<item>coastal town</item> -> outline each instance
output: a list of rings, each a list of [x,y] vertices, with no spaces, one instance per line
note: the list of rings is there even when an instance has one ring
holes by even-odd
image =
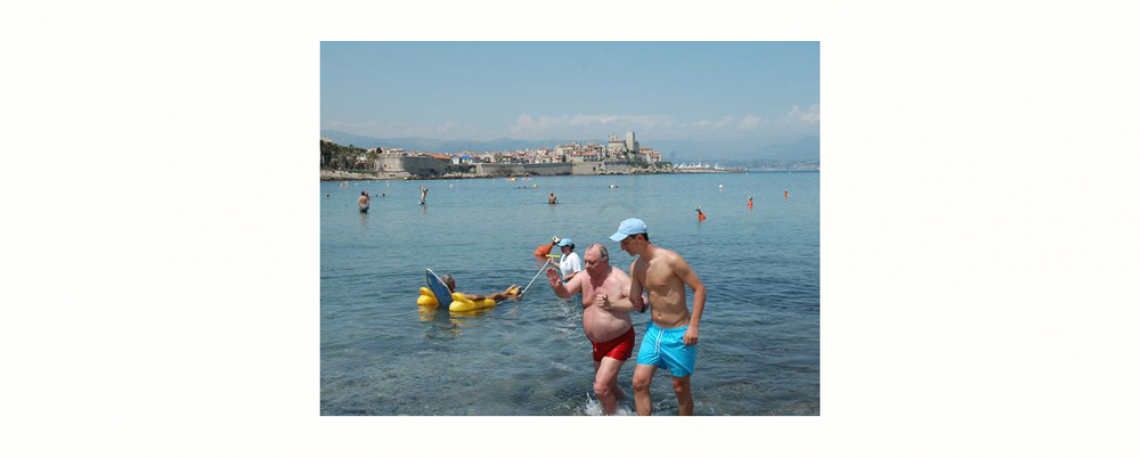
[[[628,174],[651,173],[719,173],[742,172],[746,170],[725,168],[712,164],[686,164],[679,166],[661,160],[661,154],[650,147],[642,147],[637,140],[635,131],[628,131],[624,137],[611,134],[605,144],[597,142],[571,142],[553,147],[490,152],[477,152],[465,151],[453,154],[430,153],[383,147],[365,148],[338,145],[328,138],[321,138],[321,179],[325,181],[334,180],[487,178],[492,177]]]

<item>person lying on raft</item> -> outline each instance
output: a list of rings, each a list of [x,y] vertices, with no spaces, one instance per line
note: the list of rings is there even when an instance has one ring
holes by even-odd
[[[509,299],[514,300],[521,300],[520,287],[516,285],[510,285],[507,289],[500,293],[495,293],[488,295],[477,295],[462,293],[464,297],[474,302],[482,301],[489,298],[497,302]],[[456,292],[455,280],[452,275],[448,274],[441,278],[452,293]]]

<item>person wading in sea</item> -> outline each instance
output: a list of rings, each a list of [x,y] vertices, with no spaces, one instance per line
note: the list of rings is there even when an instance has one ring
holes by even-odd
[[[370,205],[370,198],[366,191],[362,191],[361,195],[358,199],[358,206],[360,213],[367,213],[369,209]]]
[[[636,310],[644,310],[646,303],[642,297],[643,291],[648,293],[648,303],[652,311],[652,321],[648,324],[639,349],[633,382],[638,415],[650,415],[652,410],[650,387],[654,374],[659,367],[668,369],[672,376],[672,383],[677,398],[680,415],[692,415],[693,405],[690,381],[695,368],[700,320],[706,302],[706,292],[703,284],[684,258],[672,251],[650,244],[646,223],[636,218],[629,218],[622,222],[611,240],[618,242],[623,250],[638,257],[631,265],[629,298]],[[686,302],[686,285],[693,290],[693,310],[691,315]]]
[[[577,275],[564,285],[558,271],[553,268],[547,270],[548,279],[556,294],[562,298],[569,298],[578,293],[582,293],[583,319],[582,325],[586,336],[592,343],[595,372],[594,392],[602,406],[603,415],[615,414],[618,399],[625,396],[617,384],[617,376],[624,362],[631,356],[635,342],[635,336],[629,312],[633,310],[633,304],[626,295],[631,280],[621,269],[610,266],[608,251],[601,244],[593,244],[585,251],[586,275]]]

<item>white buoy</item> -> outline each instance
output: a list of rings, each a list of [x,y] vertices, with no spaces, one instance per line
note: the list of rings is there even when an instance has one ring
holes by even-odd
[[[724,189],[724,185],[722,183],[720,186],[719,184],[719,189]]]

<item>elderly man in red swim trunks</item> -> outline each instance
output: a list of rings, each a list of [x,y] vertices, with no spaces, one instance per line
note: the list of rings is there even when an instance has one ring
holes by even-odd
[[[594,389],[605,415],[612,415],[616,410],[618,399],[625,395],[617,385],[617,375],[624,362],[631,356],[635,341],[635,336],[629,313],[635,309],[628,297],[630,278],[621,269],[610,266],[607,249],[602,244],[594,244],[587,248],[584,258],[586,275],[576,275],[563,285],[559,271],[552,268],[547,270],[548,280],[559,297],[569,298],[578,293],[582,293],[583,317],[583,328],[587,337],[593,344],[595,375]]]

